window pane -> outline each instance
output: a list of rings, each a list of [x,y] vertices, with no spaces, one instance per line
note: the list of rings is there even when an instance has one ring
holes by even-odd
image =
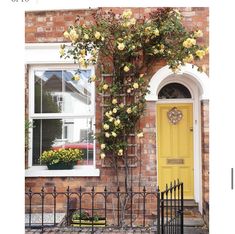
[[[168,99],[185,98],[191,98],[191,96],[190,92],[184,85],[177,83],[172,83],[165,85],[160,91],[157,98],[162,99]]]
[[[89,114],[92,110],[92,105],[91,101],[92,93],[92,85],[89,80],[91,74],[91,70],[77,70],[79,71],[71,70],[57,70],[53,71],[36,71],[34,80],[35,88],[34,86],[35,94],[35,113],[70,113],[74,114],[83,115]],[[81,79],[75,81],[73,78],[77,73]]]
[[[92,85],[89,81],[90,76],[92,71],[88,70],[80,70],[76,71],[66,70],[67,71],[63,71],[63,79],[64,83],[63,84],[64,86],[62,95],[63,97],[63,112],[66,113],[72,113],[81,114],[85,115],[90,113],[92,110],[91,101],[92,89]],[[73,80],[73,78],[76,74],[78,75],[80,79],[78,80]]]
[[[35,74],[35,113],[58,113],[62,112],[62,109],[60,103],[61,99],[62,87],[62,71],[36,71]]]
[[[78,164],[93,164],[93,154],[94,148],[93,131],[94,126],[91,118],[78,118],[74,119],[54,119],[38,120],[34,120],[33,137],[33,165],[39,165],[39,156],[44,150],[48,150],[52,149],[57,150],[63,148],[81,149],[84,155],[82,161],[78,162]]]

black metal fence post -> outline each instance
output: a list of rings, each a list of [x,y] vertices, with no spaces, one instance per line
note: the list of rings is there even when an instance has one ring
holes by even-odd
[[[66,218],[66,223],[68,227],[69,225],[69,212],[70,198],[70,190],[69,185],[66,192],[67,201],[67,205]]]
[[[94,187],[93,185],[91,192],[92,206],[92,212],[91,210],[92,214],[91,212],[92,220],[92,234],[94,231],[94,198],[95,194]]]
[[[57,198],[56,186],[54,186],[53,193],[52,194],[54,201],[54,227],[56,224],[56,196]]]
[[[32,207],[32,191],[30,186],[29,191],[29,226],[31,229],[31,221]]]
[[[161,195],[160,190],[158,185],[157,192],[157,234],[162,234],[160,233],[161,229],[160,226],[161,228],[161,219],[160,215],[161,207],[160,208],[161,204]]]
[[[164,192],[161,192],[161,234],[164,234],[165,231],[164,226]]]
[[[40,196],[41,194],[41,222],[42,234],[44,230],[44,198],[45,196],[44,187],[42,187],[41,192]]]
[[[181,184],[181,214],[180,212],[181,216],[181,234],[185,233],[184,232],[184,216],[183,218],[184,214],[183,210],[184,208],[184,196],[183,191],[184,187],[182,182]]]
[[[145,220],[146,206],[145,208],[146,204],[146,189],[144,185],[143,192],[143,225],[145,228]]]
[[[120,190],[118,186],[117,191],[117,213],[118,211],[117,216],[118,226],[120,226],[120,213],[119,215],[120,211],[119,209],[120,207]]]

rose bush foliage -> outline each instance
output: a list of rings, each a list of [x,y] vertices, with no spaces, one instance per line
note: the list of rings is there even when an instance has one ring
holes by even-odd
[[[110,97],[106,103],[107,107],[105,109],[101,132],[98,134],[97,138],[100,144],[101,154],[101,159],[110,154],[115,157],[126,155],[127,144],[127,140],[126,136],[132,132],[143,113],[145,108],[145,96],[148,92],[148,75],[152,65],[158,61],[163,60],[169,65],[173,72],[178,72],[182,66],[188,63],[194,64],[197,60],[201,60],[208,52],[208,48],[197,43],[198,38],[203,37],[203,32],[198,29],[188,32],[182,23],[182,18],[179,11],[171,8],[162,8],[151,13],[149,18],[135,18],[130,10],[126,10],[120,15],[116,14],[111,11],[106,12],[98,11],[93,14],[94,20],[92,24],[80,24],[79,17],[75,24],[70,26],[64,33],[64,37],[71,41],[71,46],[61,45],[60,51],[61,57],[74,59],[81,69],[95,64],[100,74],[91,76],[89,81],[97,83],[98,91]],[[100,78],[102,73],[112,73],[112,82],[107,82]],[[124,103],[122,98],[120,98],[121,93],[127,96],[134,97],[130,103]],[[143,137],[141,130],[137,130],[137,137]],[[74,79],[78,80],[80,75],[76,75]],[[201,67],[197,68],[202,71]]]

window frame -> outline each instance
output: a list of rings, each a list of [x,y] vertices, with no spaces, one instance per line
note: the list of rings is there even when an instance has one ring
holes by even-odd
[[[30,122],[34,119],[64,119],[91,118],[93,121],[93,130],[95,134],[96,127],[95,129],[96,119],[96,112],[95,97],[96,95],[95,90],[95,86],[94,82],[91,83],[92,87],[92,91],[91,100],[92,109],[90,113],[86,114],[66,113],[35,113],[34,104],[34,72],[38,70],[75,70],[79,69],[78,64],[67,64],[52,63],[48,64],[32,64],[29,66],[28,79],[29,88],[28,95],[29,95],[28,102],[28,118]],[[47,170],[46,166],[40,165],[33,165],[33,157],[32,153],[33,141],[33,129],[29,133],[29,140],[28,161],[28,169],[26,169],[26,177],[42,176],[44,175],[47,176],[99,176],[99,171],[96,167],[96,140],[94,140],[93,159],[93,165],[86,165],[74,166],[74,169],[70,170]],[[95,66],[90,66],[85,69],[81,68],[83,70],[91,70],[91,75],[95,73]]]

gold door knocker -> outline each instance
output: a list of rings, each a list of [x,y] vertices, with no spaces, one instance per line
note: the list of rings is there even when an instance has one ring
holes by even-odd
[[[167,112],[167,116],[170,122],[171,123],[175,125],[180,122],[181,118],[182,120],[183,115],[182,111],[178,109],[175,107],[174,107]]]

